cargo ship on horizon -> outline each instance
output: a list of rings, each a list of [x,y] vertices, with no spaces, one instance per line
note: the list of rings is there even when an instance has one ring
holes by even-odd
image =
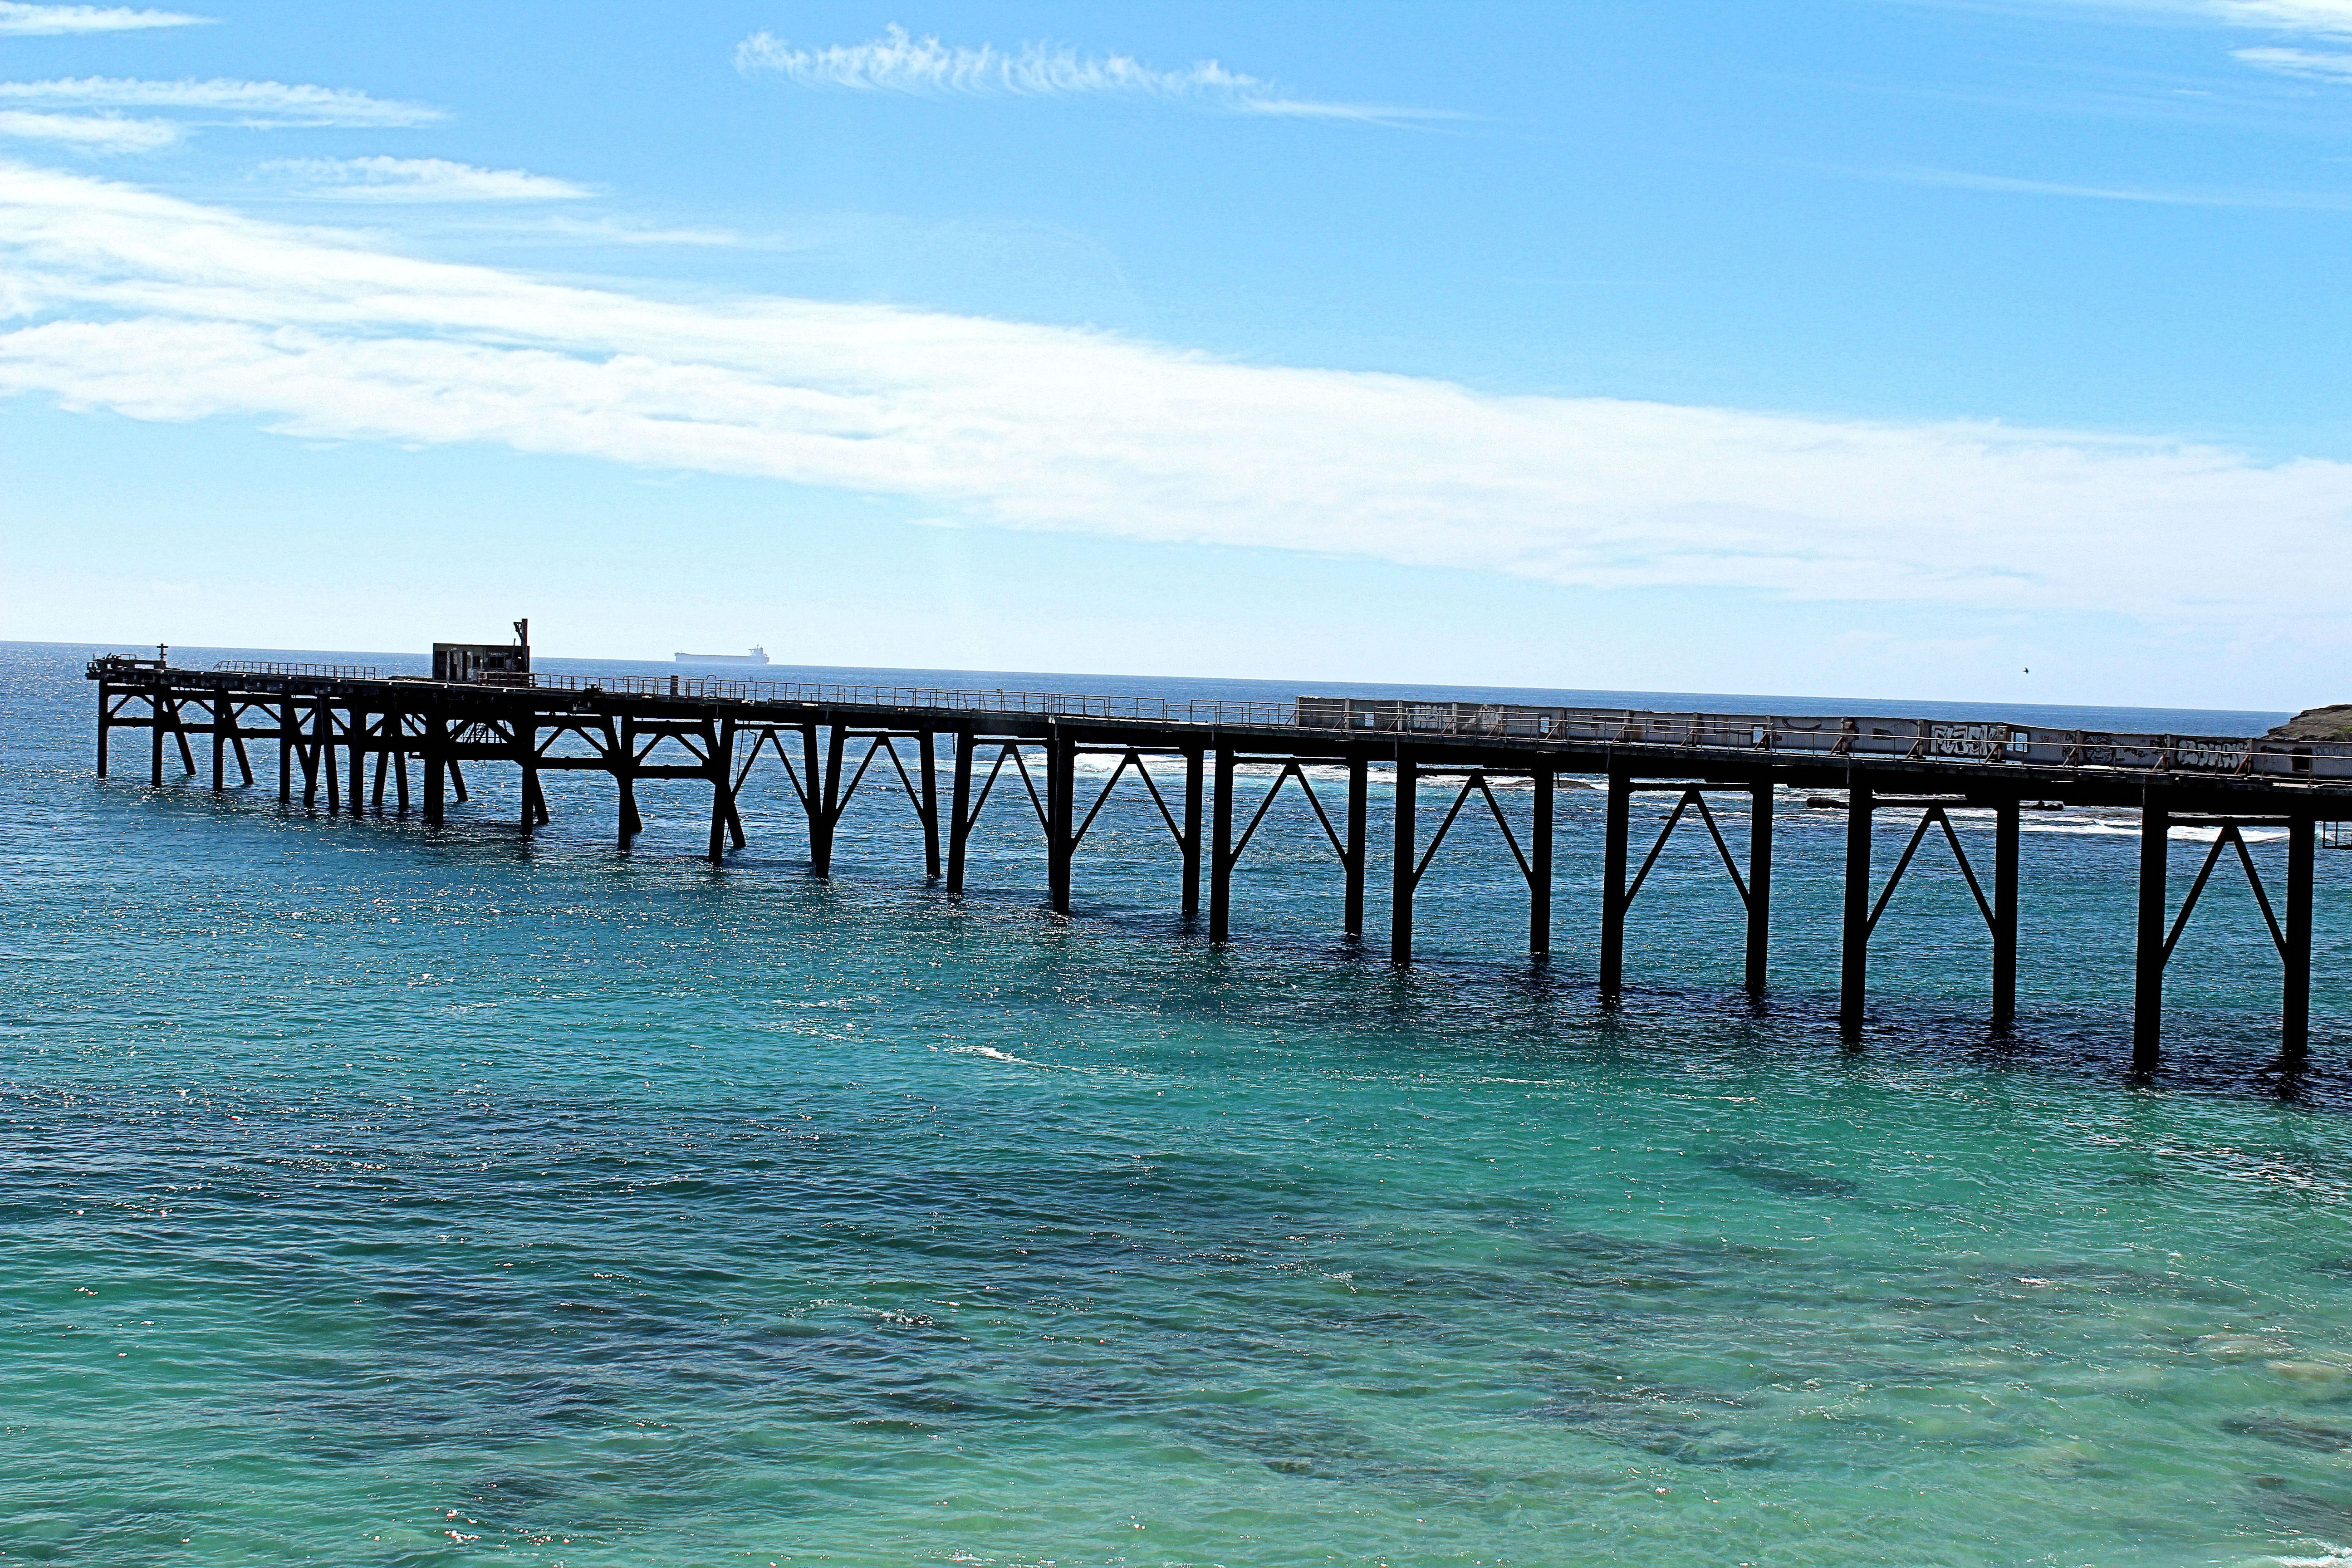
[[[681,663],[703,663],[764,666],[771,662],[762,647],[754,645],[747,654],[706,654],[677,652],[674,655],[675,660]]]

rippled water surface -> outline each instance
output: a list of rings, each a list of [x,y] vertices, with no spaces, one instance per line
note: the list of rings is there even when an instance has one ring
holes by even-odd
[[[487,772],[446,829],[280,810],[273,793],[93,778],[80,650],[5,646],[5,963],[6,1341],[0,1431],[6,1559],[67,1563],[1391,1564],[2231,1563],[2338,1559],[2352,1543],[2352,1232],[2346,1227],[2352,855],[2322,855],[2314,1072],[2299,1085],[2266,1078],[2278,973],[2250,896],[2219,879],[2176,961],[2169,1064],[2153,1085],[2125,1079],[2133,837],[2091,813],[2040,816],[2026,835],[2022,1026],[2006,1041],[1982,1028],[1985,941],[1958,876],[1927,850],[1879,930],[1874,1023],[1857,1049],[1829,1029],[1841,817],[1783,805],[1774,995],[1760,1010],[1738,997],[1739,910],[1704,837],[1675,839],[1636,909],[1627,1005],[1604,1016],[1590,988],[1599,797],[1565,792],[1555,956],[1529,966],[1516,871],[1489,824],[1446,846],[1423,893],[1421,966],[1402,976],[1338,941],[1338,871],[1297,802],[1276,806],[1237,884],[1234,944],[1218,952],[1175,918],[1175,858],[1145,796],[1108,808],[1079,855],[1079,918],[1047,917],[1034,824],[995,807],[961,904],[925,883],[902,799],[860,795],[824,884],[773,776],[745,800],[751,845],[719,872],[697,862],[709,796],[647,786],[646,837],[616,853],[608,784],[559,780],[551,827],[519,840],[511,781]]]

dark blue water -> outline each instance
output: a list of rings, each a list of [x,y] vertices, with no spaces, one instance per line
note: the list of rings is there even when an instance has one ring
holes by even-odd
[[[8,746],[0,781],[9,1283],[0,1440],[8,1558],[81,1563],[2181,1563],[2336,1560],[2352,1542],[2352,1239],[2344,1223],[2352,853],[2321,861],[2314,1073],[2286,1095],[2266,1076],[2278,970],[2250,895],[2218,881],[2174,962],[2167,1069],[2145,1087],[2124,1077],[2134,841],[2127,819],[2035,813],[2025,838],[2022,1026],[2006,1040],[1984,1030],[1985,935],[1949,858],[1923,852],[1877,935],[1873,1027],[1850,1049],[1829,1025],[1843,816],[1782,804],[1771,1001],[1739,997],[1739,908],[1703,835],[1674,842],[1636,904],[1627,1006],[1604,1016],[1591,993],[1598,795],[1565,792],[1554,959],[1528,964],[1519,875],[1490,824],[1449,839],[1422,893],[1421,965],[1402,976],[1338,939],[1338,868],[1296,800],[1276,807],[1236,878],[1235,942],[1214,950],[1176,916],[1177,860],[1144,795],[1115,796],[1079,855],[1076,919],[1046,913],[1035,823],[992,803],[961,902],[924,883],[909,813],[868,778],[821,883],[779,776],[754,774],[745,852],[701,865],[708,793],[652,784],[636,849],[614,850],[609,783],[552,781],[553,825],[520,840],[511,781],[484,768],[446,829],[280,810],[273,794],[93,779],[85,649],[0,646]],[[1179,683],[771,668],[767,675],[1157,692]],[[2033,714],[2034,722],[2229,733],[2277,715]],[[1635,705],[1904,713],[1923,708],[1683,695]],[[2207,846],[2176,844],[2183,883]]]

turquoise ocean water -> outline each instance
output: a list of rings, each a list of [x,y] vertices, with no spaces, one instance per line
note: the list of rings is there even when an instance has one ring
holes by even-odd
[[[1235,942],[1219,952],[1175,918],[1176,859],[1142,795],[1108,809],[1079,855],[1077,919],[1045,914],[1037,831],[999,796],[959,904],[924,882],[909,817],[869,776],[823,884],[772,774],[744,803],[751,844],[718,872],[698,861],[709,796],[646,785],[646,837],[616,853],[608,784],[556,779],[551,828],[518,839],[512,781],[485,769],[445,830],[278,809],[270,762],[256,792],[92,779],[87,649],[5,645],[0,847],[5,1184],[0,1551],[10,1563],[400,1564],[2175,1564],[2352,1562],[2351,852],[2321,856],[2314,1072],[2298,1086],[2263,1077],[2276,1017],[2277,965],[2244,888],[2218,881],[2175,963],[2168,1066],[2152,1085],[2125,1078],[2134,837],[2094,812],[2035,815],[2025,836],[2021,1026],[2004,1041],[1983,1028],[1986,939],[1949,862],[1925,851],[1877,936],[1873,1026],[1853,1049],[1832,1028],[1841,816],[1788,800],[1779,828],[1775,992],[1760,1010],[1738,995],[1740,912],[1703,836],[1676,838],[1635,909],[1626,1006],[1604,1016],[1591,993],[1598,795],[1565,792],[1553,961],[1527,962],[1517,874],[1490,827],[1449,841],[1421,902],[1422,964],[1402,976],[1338,941],[1338,871],[1297,802],[1276,808],[1236,880]],[[969,683],[1244,694],[1242,685],[989,676]],[[2275,715],[2105,715],[2084,721],[2228,732]],[[1909,826],[1889,812],[1883,865]]]

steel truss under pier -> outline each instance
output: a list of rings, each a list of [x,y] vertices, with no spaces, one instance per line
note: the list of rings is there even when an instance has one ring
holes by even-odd
[[[1555,786],[1563,773],[1606,779],[1599,985],[1605,1005],[1619,1001],[1629,916],[1675,832],[1704,829],[1746,910],[1746,985],[1762,991],[1769,955],[1774,787],[1843,791],[1847,826],[1839,1019],[1852,1032],[1864,1023],[1870,945],[1905,874],[1934,837],[1952,855],[1991,937],[1991,1021],[2006,1028],[2016,1013],[2020,805],[2028,800],[2141,812],[2133,1062],[2145,1071],[2158,1061],[2164,970],[2225,852],[2248,879],[2284,969],[2280,1068],[2297,1070],[2308,1056],[2315,850],[2321,826],[2352,819],[2352,749],[2193,737],[2106,736],[1929,721],[1780,719],[1301,698],[1295,706],[791,685],[732,680],[490,677],[476,684],[390,677],[347,666],[245,665],[201,671],[110,657],[88,667],[99,694],[98,774],[108,775],[114,732],[146,730],[150,782],[162,784],[170,751],[189,776],[200,773],[191,736],[209,739],[212,788],[254,785],[249,742],[276,744],[278,800],[341,812],[411,810],[411,764],[421,770],[423,820],[439,825],[450,794],[467,800],[466,765],[510,764],[520,773],[520,831],[549,822],[542,773],[600,772],[615,781],[618,844],[643,831],[635,788],[644,780],[706,781],[712,790],[707,853],[714,865],[746,842],[736,797],[764,758],[780,765],[807,822],[813,873],[830,874],[836,826],[868,781],[905,796],[923,837],[926,874],[961,894],[971,831],[992,799],[1027,805],[1044,834],[1051,908],[1071,912],[1076,851],[1130,773],[1176,847],[1183,915],[1199,916],[1206,866],[1209,939],[1230,940],[1233,872],[1277,801],[1295,792],[1328,842],[1343,879],[1345,934],[1363,936],[1371,763],[1394,768],[1389,960],[1412,963],[1414,894],[1457,828],[1490,819],[1528,888],[1528,951],[1540,961],[1551,946]],[[2214,827],[2216,841],[2176,910],[2168,883],[2168,832],[2180,824]],[[2288,863],[2283,917],[2246,848],[2242,828],[2284,826]],[[1922,813],[1905,848],[1881,883],[1873,868],[1873,817],[1883,807]],[[1956,805],[1996,814],[1990,885],[1947,815]],[[1632,807],[1636,795],[1673,795],[1661,831],[1633,868]],[[1751,821],[1743,870],[1708,802],[1743,795]],[[1493,779],[1528,780],[1535,803],[1525,841],[1496,797]],[[1273,784],[1242,820],[1234,774],[1244,765],[1273,770]],[[1117,759],[1098,788],[1081,794],[1080,757]],[[1327,799],[1308,770],[1345,770],[1345,800]],[[1181,760],[1181,795],[1151,773],[1152,760]],[[1445,803],[1424,834],[1423,790]],[[943,752],[950,771],[943,820],[939,773]]]

